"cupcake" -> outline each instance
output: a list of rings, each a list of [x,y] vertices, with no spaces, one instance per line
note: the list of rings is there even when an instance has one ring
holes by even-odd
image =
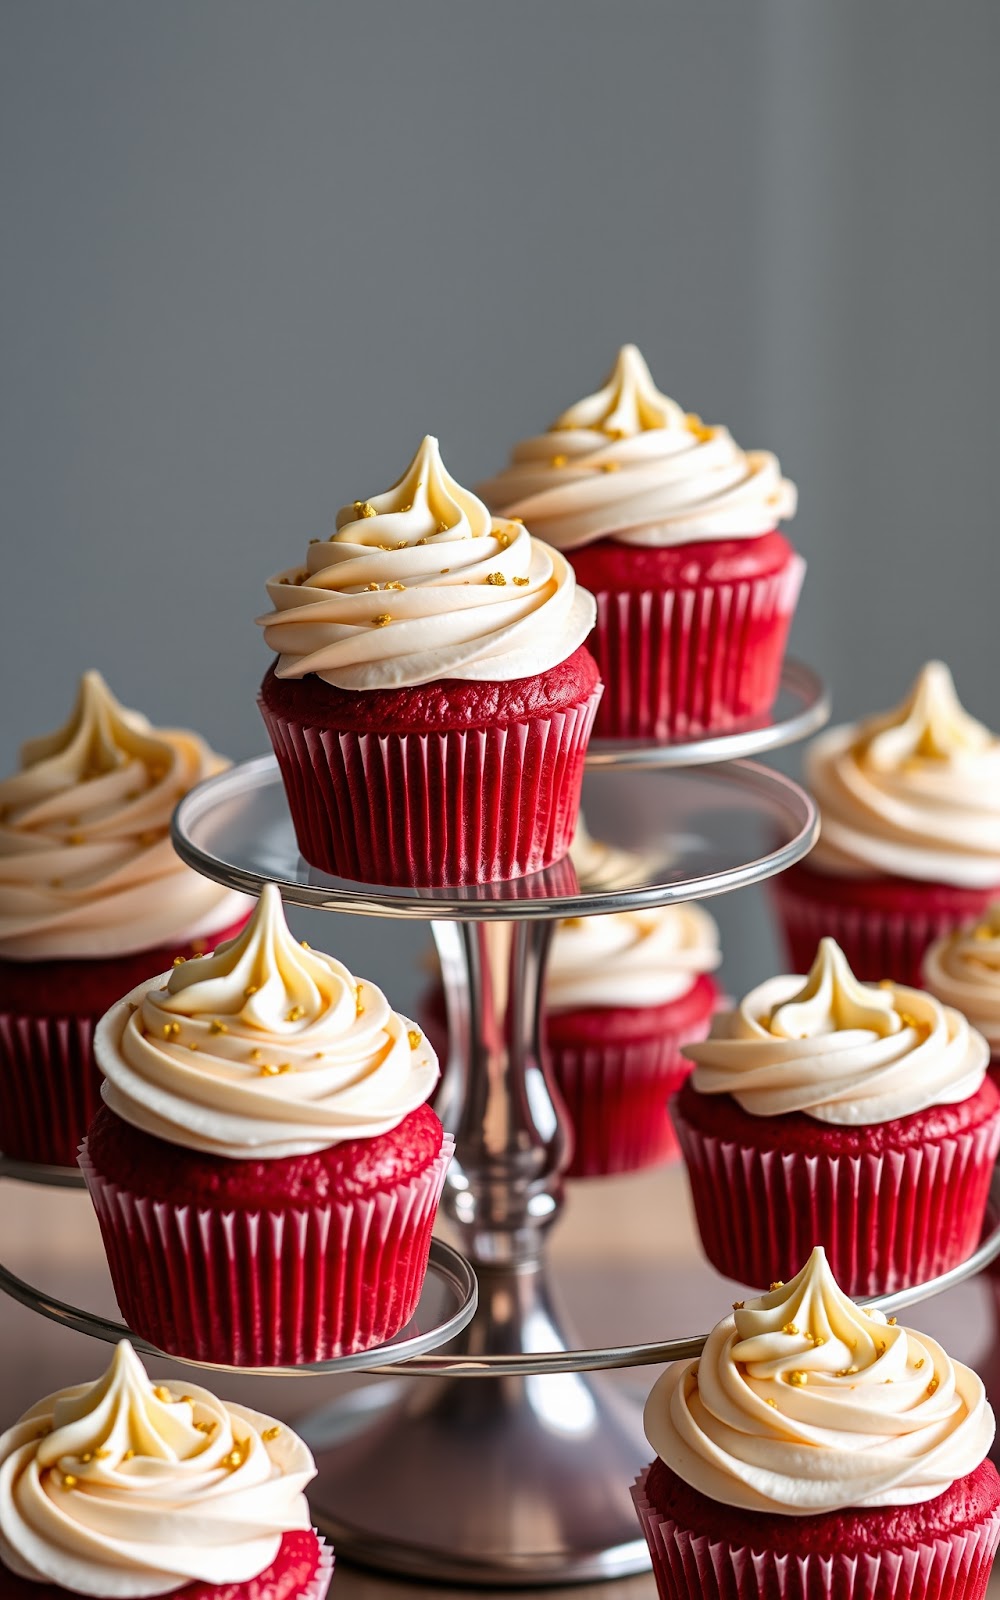
[[[547,432],[516,445],[509,467],[479,488],[490,507],[503,516],[523,518],[535,534],[569,556],[578,578],[597,598],[597,626],[590,643],[606,686],[594,730],[603,737],[669,741],[737,727],[767,717],[777,693],[788,630],[806,568],[776,527],[794,514],[796,493],[769,452],[743,452],[725,428],[706,425],[657,390],[639,350],[624,346],[604,387],[564,412]]]
[[[1000,901],[994,901],[981,919],[939,939],[925,952],[922,971],[923,985],[944,1004],[961,1011],[986,1039],[991,1049],[991,1072],[1000,1074]]]
[[[927,1280],[963,1261],[978,1244],[1000,1135],[1000,1093],[986,1073],[990,1048],[964,1017],[929,994],[887,981],[876,987],[859,984],[833,939],[822,940],[809,976],[775,977],[749,993],[735,1010],[717,1014],[707,1040],[684,1049],[695,1069],[673,1102],[674,1119],[688,1171],[702,1244],[710,1261],[726,1276],[757,1286],[792,1272],[815,1242],[824,1246],[836,1276],[850,1294],[880,1294]]]
[[[208,1362],[258,1366],[323,1361],[380,1345],[398,1333],[414,1314],[427,1268],[431,1231],[453,1145],[425,1102],[438,1076],[436,1057],[407,1019],[393,1012],[378,987],[355,978],[339,961],[295,941],[286,926],[277,889],[268,885],[246,930],[234,941],[138,986],[103,1017],[94,1040],[105,1100],[79,1159],[98,1215],[118,1303],[130,1328],[167,1352]]]
[[[434,439],[426,438],[401,479],[387,492],[341,509],[334,534],[310,544],[305,565],[280,573],[267,584],[274,610],[261,621],[278,659],[263,681],[259,704],[277,756],[301,853],[312,866],[349,879],[401,885],[465,885],[513,878],[543,869],[564,855],[573,836],[586,748],[600,691],[597,668],[583,644],[594,623],[594,599],[578,588],[569,563],[513,520],[491,518],[484,504],[447,474]]]
[[[119,705],[98,673],[90,671],[81,679],[75,711],[64,729],[24,745],[21,770],[0,783],[0,1150],[12,1159],[72,1166],[84,1133],[99,1104],[100,1079],[92,1057],[92,1031],[103,1012],[146,973],[213,946],[242,928],[252,903],[193,872],[174,852],[168,832],[175,803],[194,785],[228,766],[194,732],[154,729],[144,717]]]
[[[649,1546],[660,1600],[977,1600],[984,1596],[1000,1535],[1000,1476],[986,1457],[996,1428],[980,1379],[928,1336],[854,1304],[839,1286],[821,1247],[815,1248],[798,1276],[745,1305],[742,1301],[710,1332],[699,1360],[672,1365],[656,1382],[645,1407],[644,1427],[655,1456],[632,1490]]]
[[[33,1405],[0,1439],[0,1590],[5,1600],[54,1600],[83,1595],[98,1600],[131,1600],[168,1594],[175,1600],[325,1600],[333,1568],[333,1554],[313,1529],[303,1488],[316,1476],[311,1452],[292,1430],[272,1418],[225,1401],[190,1381],[153,1384],[128,1341],[121,1341],[101,1379],[59,1391]]]
[[[793,966],[804,966],[822,933],[837,937],[859,977],[868,981],[888,976],[902,983],[919,985],[922,957],[929,944],[981,914],[1000,892],[1000,739],[962,710],[947,666],[932,661],[923,668],[906,700],[896,710],[827,731],[814,741],[807,754],[804,773],[821,811],[821,838],[809,858],[775,879],[772,887]]]
[[[556,924],[546,979],[544,1033],[549,1068],[566,1107],[575,1138],[567,1176],[584,1177],[634,1170],[676,1157],[677,1145],[668,1110],[668,1100],[691,1069],[680,1053],[682,1044],[704,1037],[719,994],[709,974],[719,963],[718,930],[711,916],[698,905],[686,904],[566,920]]]

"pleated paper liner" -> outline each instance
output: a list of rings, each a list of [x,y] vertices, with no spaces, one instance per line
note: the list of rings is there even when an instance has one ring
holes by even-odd
[[[171,1600],[327,1600],[334,1569],[334,1551],[319,1534],[312,1530],[284,1534],[276,1560],[255,1578],[239,1583],[216,1584],[193,1581],[171,1592]],[[4,1600],[74,1600],[74,1593],[54,1584],[36,1582],[16,1577],[0,1564],[0,1593]]]
[[[726,1537],[728,1509],[720,1504],[714,1532],[694,1531],[656,1509],[645,1490],[652,1467],[645,1469],[632,1488],[633,1500],[650,1550],[659,1600],[983,1600],[1000,1537],[1000,1511],[995,1507],[971,1527],[935,1529],[931,1503],[927,1504],[927,1534],[910,1545],[896,1544],[883,1549],[836,1548],[815,1550],[768,1549],[763,1526],[759,1543],[748,1544]],[[842,1526],[846,1514],[840,1513],[835,1521]],[[860,1509],[857,1519],[873,1515]],[[794,1524],[799,1518],[780,1519]]]
[[[597,624],[588,642],[606,685],[593,730],[598,737],[665,741],[730,731],[767,716],[777,695],[789,628],[805,571],[803,559],[794,554],[780,571],[729,583],[703,582],[698,586],[660,590],[624,591],[596,590]]]
[[[85,1144],[78,1157],[98,1216],[119,1309],[130,1329],[166,1352],[209,1362],[259,1366],[290,1365],[334,1359],[382,1344],[400,1332],[416,1311],[427,1269],[433,1223],[455,1142],[446,1134],[439,1158],[403,1185],[354,1201],[330,1202],[308,1209],[227,1210],[153,1200],[105,1179],[93,1166]]]
[[[260,701],[285,786],[299,848],[307,862],[330,874],[370,883],[433,886],[461,885],[514,878],[539,871],[566,854],[575,829],[586,750],[600,693],[599,689],[569,708],[522,722],[476,730],[384,734],[326,730],[291,721]]]
[[[764,1149],[707,1134],[685,1118],[676,1096],[671,1107],[689,1177],[697,1223],[705,1255],[724,1276],[758,1288],[794,1276],[817,1243],[825,1248],[833,1274],[846,1293],[853,1296],[888,1293],[934,1277],[966,1259],[978,1245],[1000,1136],[1000,1113],[964,1131],[915,1146],[862,1155],[826,1154],[818,1144],[814,1151]]]
[[[930,944],[983,913],[1000,894],[1000,885],[980,891],[899,879],[857,879],[820,873],[805,863],[771,881],[769,889],[781,922],[792,971],[808,972],[821,936],[830,935],[839,943],[855,975],[866,983],[888,978],[909,986],[922,987],[922,960]]]

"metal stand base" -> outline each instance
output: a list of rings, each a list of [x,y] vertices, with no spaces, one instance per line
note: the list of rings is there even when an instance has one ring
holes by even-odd
[[[378,1410],[378,1389],[348,1396],[302,1429],[317,1453],[318,1476],[309,1493],[316,1522],[344,1557],[381,1570],[449,1583],[513,1587],[609,1580],[648,1570],[650,1559],[629,1494],[630,1485],[649,1457],[638,1408],[603,1378],[570,1373],[512,1378],[473,1378],[409,1382],[400,1400],[398,1384],[388,1385],[387,1406]],[[461,1342],[468,1355],[566,1347],[537,1266],[480,1270],[480,1311]]]

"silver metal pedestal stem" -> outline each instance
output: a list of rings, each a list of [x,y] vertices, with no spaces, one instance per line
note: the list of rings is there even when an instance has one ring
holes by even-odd
[[[648,1457],[638,1410],[602,1378],[570,1374],[421,1381],[353,1437],[318,1456],[319,1477],[310,1494],[318,1521],[344,1555],[384,1569],[446,1582],[528,1586],[618,1577],[647,1569],[650,1562],[630,1498],[629,1485]],[[468,1355],[560,1350],[571,1346],[545,1280],[544,1239],[562,1204],[561,1172],[569,1155],[564,1115],[539,1063],[538,1042],[542,982],[551,922],[434,923],[448,1000],[451,1053],[441,1097],[442,1118],[456,1137],[456,1158],[443,1203],[480,1278],[480,1309],[459,1343]]]

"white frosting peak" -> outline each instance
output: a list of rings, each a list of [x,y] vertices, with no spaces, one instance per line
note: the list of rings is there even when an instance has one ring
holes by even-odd
[[[989,1061],[989,1046],[961,1014],[924,992],[886,981],[876,987],[858,983],[835,941],[825,938],[809,975],[775,977],[749,993],[735,1009],[716,1014],[707,1040],[686,1047],[682,1053],[696,1064],[691,1083],[700,1094],[730,1094],[750,1115],[773,1116],[800,1111],[820,1121],[843,1126],[869,1125],[916,1113],[931,1106],[961,1102],[979,1090]]]
[[[905,701],[893,711],[829,730],[814,741],[806,757],[806,776],[821,808],[822,834],[810,862],[824,871],[858,875],[885,874],[976,889],[1000,883],[1000,739],[961,708],[948,667],[934,660],[922,669]]]
[[[488,504],[504,515],[522,517],[537,535],[562,550],[576,549],[606,536],[627,544],[663,547],[703,540],[755,537],[775,529],[779,521],[795,514],[795,487],[782,477],[777,459],[768,452],[743,452],[725,428],[707,425],[656,389],[645,361],[634,345],[621,349],[612,372],[602,388],[565,411],[547,433],[524,440],[513,449],[510,466],[479,488]]]
[[[0,1555],[11,1572],[38,1582],[49,1581],[78,1594],[116,1600],[169,1594],[191,1582],[226,1584],[248,1582],[274,1562],[283,1533],[311,1526],[303,1489],[315,1474],[313,1459],[302,1441],[289,1429],[247,1408],[226,1403],[191,1382],[152,1385],[129,1342],[121,1341],[105,1374],[95,1383],[66,1389],[36,1404],[0,1438]]]
[[[563,557],[532,537],[519,520],[493,519],[484,504],[447,474],[435,439],[427,436],[401,479],[387,492],[342,508],[331,539],[310,543],[305,567],[277,574],[266,586],[275,610],[261,619],[267,643],[278,653],[277,676],[299,678],[312,673],[336,687],[358,691],[404,687],[440,680],[510,681],[545,671],[567,659],[587,639],[597,612],[592,596],[577,587],[573,571]]]
[[[717,925],[708,913],[698,905],[689,904],[564,920],[557,925],[549,959],[546,983],[546,1010],[554,1012],[593,1007],[642,1007],[663,1005],[690,992],[700,974],[714,970],[720,960]]]
[[[1000,1051],[1000,901],[996,901],[979,921],[945,936],[933,944],[924,955],[923,980],[925,987],[943,1003],[960,1011],[987,1040],[994,1052]]]
[[[796,1278],[735,1309],[711,1331],[699,1361],[671,1366],[654,1385],[643,1416],[647,1438],[659,1457],[688,1484],[717,1502],[758,1512],[801,1516],[858,1508],[917,1503],[936,1497],[986,1459],[994,1434],[994,1419],[980,1379],[928,1337],[855,1305],[838,1287],[822,1249],[818,1246]]]
[[[192,786],[229,765],[191,731],[154,729],[145,717],[120,705],[96,670],[82,676],[73,713],[62,729],[24,744],[20,771],[0,782],[0,957],[21,960],[104,958],[186,941],[238,921],[249,902],[192,871],[174,852],[169,836],[170,813]]]
[[[310,1153],[349,1139],[371,1137],[391,1130],[428,1098],[439,1076],[436,1055],[413,1024],[392,1010],[380,988],[355,978],[339,961],[296,942],[286,925],[278,889],[268,884],[245,931],[211,955],[187,962],[137,988],[102,1019],[95,1037],[95,1055],[106,1080],[102,1094],[112,1110],[130,1124],[171,1143],[227,1158],[273,1158]]]

